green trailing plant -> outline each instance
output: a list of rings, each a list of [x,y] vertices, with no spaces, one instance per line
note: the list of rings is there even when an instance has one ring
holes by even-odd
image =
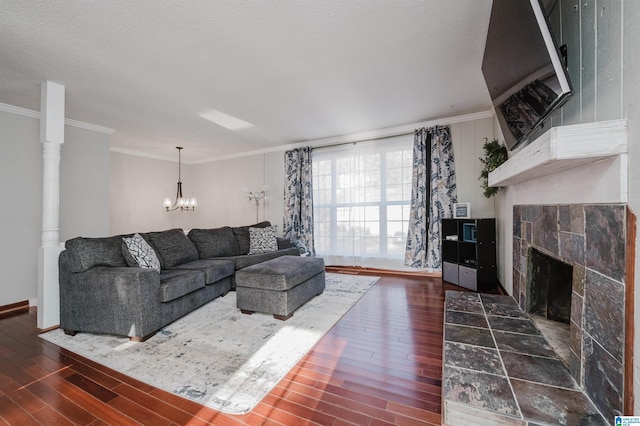
[[[496,169],[499,166],[507,160],[507,149],[496,139],[489,141],[488,138],[484,138],[485,142],[483,146],[484,152],[484,157],[479,158],[484,167],[478,180],[482,180],[482,187],[484,191],[483,195],[487,198],[493,197],[499,190],[499,187],[492,187],[488,185],[488,179],[489,173]]]

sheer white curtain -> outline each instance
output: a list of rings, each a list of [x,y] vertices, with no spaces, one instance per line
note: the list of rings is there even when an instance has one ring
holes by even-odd
[[[410,269],[403,265],[411,197],[413,135],[406,135],[388,139],[314,150],[313,154],[314,236],[317,255],[323,257],[327,265],[341,265],[396,269]]]

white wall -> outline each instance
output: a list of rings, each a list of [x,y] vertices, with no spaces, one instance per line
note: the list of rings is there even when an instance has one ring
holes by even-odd
[[[38,259],[38,251],[41,241],[42,219],[42,147],[39,141],[39,120],[0,111],[0,144],[2,151],[0,158],[0,193],[2,197],[0,204],[0,232],[2,239],[0,246],[0,306],[36,298]]]
[[[484,198],[481,182],[478,178],[482,170],[482,164],[479,160],[484,154],[483,146],[486,138],[491,141],[494,137],[493,118],[486,118],[479,120],[457,123],[450,125],[453,144],[458,198],[459,202],[469,202],[472,216],[478,218],[489,218],[494,217],[494,198]]]
[[[38,113],[26,115],[0,111],[0,146],[2,150],[0,157],[0,191],[2,198],[0,205],[0,233],[2,240],[0,247],[0,306],[28,300],[35,301],[37,294],[38,251],[41,244],[42,216],[42,146],[39,133],[39,119],[32,117]],[[60,182],[60,240],[85,233],[107,235],[109,231],[108,158],[103,154],[108,151],[108,135],[65,125],[65,142],[61,149]]]
[[[187,231],[193,228],[206,228],[249,225],[256,222],[256,209],[254,203],[248,203],[242,188],[246,187],[253,191],[260,191],[264,185],[268,185],[267,195],[269,199],[260,203],[259,221],[268,220],[275,224],[282,225],[283,175],[283,152],[278,152],[197,164],[182,164],[183,195],[198,198],[198,206],[194,212],[166,212],[161,203],[166,196],[174,201],[178,174],[178,163],[112,152],[111,157],[111,219],[111,235],[139,232],[157,231],[172,228],[181,228]]]
[[[206,228],[225,226],[241,226],[256,223],[256,208],[254,203],[247,203],[243,187],[258,193],[264,185],[268,185],[267,194],[269,200],[261,201],[258,213],[258,221],[268,220],[274,224],[282,224],[283,174],[283,153],[279,152],[224,160],[190,166],[196,183],[199,206],[195,227]]]
[[[61,148],[60,175],[60,242],[78,236],[109,236],[109,216],[110,212],[109,197],[109,144],[107,135],[66,125],[65,132],[65,142]]]
[[[174,228],[190,229],[194,226],[200,207],[194,212],[166,211],[163,205],[163,200],[167,197],[174,201],[176,194],[178,175],[178,162],[159,160],[119,153],[111,151],[110,160],[110,235],[157,231]],[[183,164],[181,174],[184,196],[200,198],[194,180],[191,168]]]

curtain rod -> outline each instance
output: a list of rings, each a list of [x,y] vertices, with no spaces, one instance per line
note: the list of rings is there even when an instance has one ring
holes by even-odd
[[[336,147],[346,145],[356,145],[359,143],[363,143],[370,142],[387,139],[402,136],[414,134],[415,130],[414,131],[406,132],[390,135],[377,137],[373,138],[363,139],[346,142],[335,143],[321,146],[313,147],[312,146],[313,150],[318,150],[320,149]]]

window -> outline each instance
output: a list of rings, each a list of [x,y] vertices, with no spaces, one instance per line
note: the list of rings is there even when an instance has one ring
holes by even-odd
[[[354,145],[314,150],[313,155],[314,223],[314,239],[317,254],[325,258],[328,264],[404,269],[403,264],[411,196],[412,166],[412,135],[405,135],[380,141],[361,143]]]

